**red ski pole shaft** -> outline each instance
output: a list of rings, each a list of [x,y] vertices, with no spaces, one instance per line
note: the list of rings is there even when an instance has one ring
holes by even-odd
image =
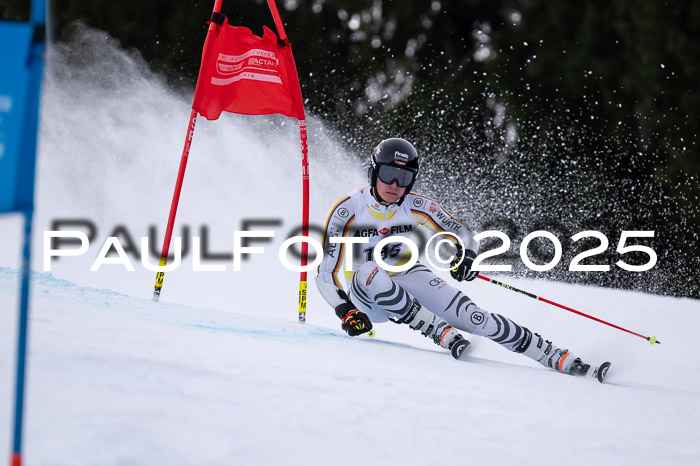
[[[593,320],[617,329],[645,339],[652,344],[656,343],[661,344],[654,336],[648,337],[632,331],[595,317],[549,300],[528,292],[509,285],[478,274],[478,278],[516,292],[523,294],[527,296],[571,312]]]

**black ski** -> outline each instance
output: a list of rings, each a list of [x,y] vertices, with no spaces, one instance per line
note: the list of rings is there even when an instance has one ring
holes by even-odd
[[[609,362],[604,362],[592,370],[591,378],[592,377],[596,379],[601,383],[604,383],[609,367],[610,369],[611,363]]]
[[[580,358],[576,358],[568,373],[573,376],[591,378],[597,380],[601,383],[604,383],[607,372],[611,365],[611,362],[604,362],[597,366],[592,366],[589,364],[583,362]]]
[[[467,350],[471,345],[470,341],[463,338],[458,340],[453,343],[450,350],[453,357],[458,360],[462,359]]]

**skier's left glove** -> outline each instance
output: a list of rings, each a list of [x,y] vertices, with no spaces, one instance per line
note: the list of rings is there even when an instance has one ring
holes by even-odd
[[[342,329],[348,333],[352,337],[368,332],[372,329],[372,324],[367,315],[355,308],[355,306],[348,302],[339,305],[335,308],[336,314],[342,321]]]
[[[450,273],[453,278],[458,281],[464,281],[462,280],[470,281],[474,280],[478,275],[478,271],[471,270],[473,262],[477,254],[470,250],[464,251],[464,258],[462,261],[462,250],[459,244],[455,259],[452,261]]]

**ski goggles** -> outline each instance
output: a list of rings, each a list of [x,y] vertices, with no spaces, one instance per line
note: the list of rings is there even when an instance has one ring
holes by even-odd
[[[389,185],[396,181],[398,187],[407,187],[411,185],[415,178],[415,173],[414,171],[399,167],[390,165],[379,165],[378,167],[377,174],[378,178],[384,183]]]

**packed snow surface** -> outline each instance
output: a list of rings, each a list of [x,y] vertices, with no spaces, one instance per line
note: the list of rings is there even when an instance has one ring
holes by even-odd
[[[603,385],[553,372],[484,338],[473,337],[468,361],[458,361],[406,326],[378,324],[376,338],[348,338],[310,279],[307,325],[297,323],[298,274],[281,267],[276,249],[301,221],[301,173],[297,125],[287,118],[223,116],[218,122],[198,121],[176,222],[176,237],[207,236],[209,253],[232,254],[234,232],[251,219],[273,221],[247,228],[274,231],[272,242],[252,244],[266,249],[244,261],[239,273],[226,258],[206,262],[227,266],[227,272],[193,272],[190,252],[179,269],[166,274],[161,303],[151,302],[154,277],[133,254],[152,225],[157,231],[159,251],[186,130],[191,96],[172,91],[137,58],[112,45],[101,33],[81,30],[70,46],[55,47],[50,53],[43,95],[31,285],[32,289],[23,457],[28,465],[231,465],[455,464],[700,465],[700,365],[696,359],[700,309],[699,301],[503,276],[497,279],[662,341],[658,345],[479,280],[456,285],[485,309],[503,314],[594,364],[610,359],[609,383]],[[9,457],[13,403],[21,218],[0,216],[0,310],[0,462]],[[311,221],[321,227],[333,201],[364,182],[364,170],[336,135],[310,116]],[[96,230],[85,255],[55,259],[45,272],[43,233],[60,220],[87,220]],[[117,231],[136,271],[111,263],[89,271],[107,237]],[[367,147],[353,149],[354,154],[370,154]],[[87,231],[85,224],[60,228]]]
[[[445,350],[423,344],[421,336],[392,324],[378,325],[376,339],[347,337],[336,325],[297,324],[292,303],[288,304],[289,318],[268,317],[264,307],[283,304],[272,298],[256,313],[244,313],[234,306],[228,311],[160,303],[103,289],[81,287],[44,273],[32,276],[33,293],[25,438],[26,464],[170,464],[393,464],[561,464],[588,465],[651,464],[692,465],[700,458],[697,434],[700,424],[700,369],[692,356],[700,315],[697,301],[549,283],[519,283],[597,310],[598,315],[638,328],[653,330],[664,343],[653,347],[642,340],[553,309],[544,309],[518,295],[509,296],[485,282],[468,285],[486,296],[493,292],[500,307],[519,320],[592,361],[612,360],[608,385],[558,374],[508,352],[489,341],[473,336],[474,346],[468,361],[455,361]],[[0,438],[10,439],[11,399],[15,328],[13,314],[19,273],[3,267],[0,271],[0,297],[6,318],[0,320],[0,433]],[[313,295],[313,313],[331,312]],[[0,444],[0,457],[7,457],[8,441]]]

